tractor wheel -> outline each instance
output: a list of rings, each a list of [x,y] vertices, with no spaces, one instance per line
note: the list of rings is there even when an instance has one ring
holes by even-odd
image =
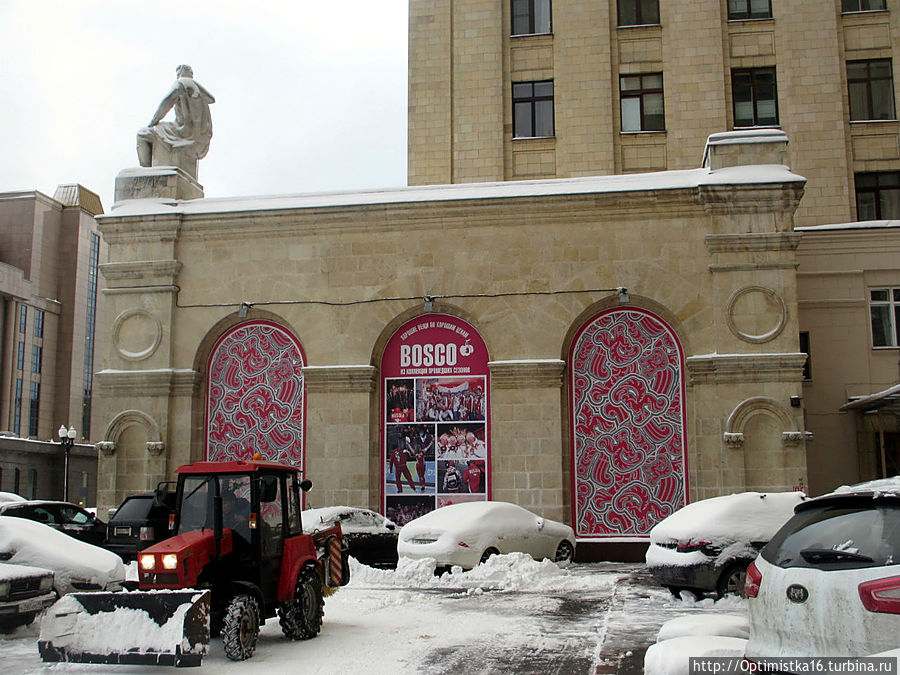
[[[575,554],[574,548],[568,540],[564,540],[560,542],[556,551],[554,561],[557,562],[572,562]]]
[[[285,637],[291,640],[301,640],[313,638],[319,633],[322,625],[324,603],[321,578],[314,567],[307,566],[301,569],[297,580],[293,601],[282,603],[279,609],[279,618],[282,631]]]
[[[225,654],[230,660],[239,661],[249,659],[255,651],[259,630],[259,607],[256,599],[250,595],[239,595],[234,597],[228,605],[225,614],[221,631]]]

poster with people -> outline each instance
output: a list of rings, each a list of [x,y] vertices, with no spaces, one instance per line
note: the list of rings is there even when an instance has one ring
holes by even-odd
[[[470,324],[450,315],[432,314],[415,318],[399,328],[387,343],[382,363],[382,455],[384,462],[383,500],[385,514],[400,525],[443,505],[456,502],[488,499],[490,492],[489,467],[489,377],[487,348],[480,336]]]

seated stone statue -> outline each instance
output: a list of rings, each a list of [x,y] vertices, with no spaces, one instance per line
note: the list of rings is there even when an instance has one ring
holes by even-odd
[[[193,79],[193,71],[189,65],[179,65],[176,70],[177,78],[170,91],[162,101],[147,127],[141,128],[137,135],[137,150],[140,166],[178,166],[196,180],[198,160],[206,156],[212,134],[212,126],[209,105],[215,102],[214,97],[202,86]],[[174,108],[175,122],[161,121]]]

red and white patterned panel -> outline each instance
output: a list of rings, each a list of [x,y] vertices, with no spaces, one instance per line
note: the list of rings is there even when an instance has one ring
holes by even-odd
[[[252,458],[257,451],[266,459],[302,467],[303,463],[305,394],[302,370],[305,362],[301,346],[295,337],[277,324],[265,321],[255,321],[241,324],[222,337],[211,354],[208,373],[206,458],[212,462]]]
[[[637,308],[617,308],[597,315],[584,326],[574,342],[570,354],[571,374],[570,393],[573,448],[573,522],[578,537],[599,537],[645,536],[655,524],[685,504],[686,488],[686,462],[683,360],[681,347],[671,329],[658,317]]]

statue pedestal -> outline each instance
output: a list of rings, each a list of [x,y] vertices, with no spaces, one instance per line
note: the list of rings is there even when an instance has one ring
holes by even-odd
[[[183,170],[175,166],[154,166],[125,169],[118,174],[115,181],[115,202],[127,200],[146,199],[187,200],[204,198],[203,186]]]

